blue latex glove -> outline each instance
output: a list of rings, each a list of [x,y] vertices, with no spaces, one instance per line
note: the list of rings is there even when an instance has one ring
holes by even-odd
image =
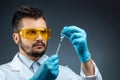
[[[59,69],[59,62],[58,55],[54,55],[50,57],[49,57],[38,69],[36,73],[34,75],[30,80],[55,80],[57,78],[59,71],[58,67]]]
[[[86,32],[82,29],[78,27],[74,26],[65,26],[62,31],[61,34],[62,35],[63,35],[68,38],[74,47],[76,52],[78,56],[80,61],[82,62],[86,62],[90,60],[91,59],[91,55],[88,49],[87,42],[87,38],[86,40],[87,37]]]

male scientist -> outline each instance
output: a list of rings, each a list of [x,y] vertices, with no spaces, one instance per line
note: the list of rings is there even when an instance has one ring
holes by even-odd
[[[42,11],[37,8],[29,6],[21,6],[14,14],[12,21],[13,34],[12,36],[14,41],[18,46],[18,50],[19,50],[11,62],[4,64],[3,63],[0,67],[0,80],[102,80],[101,74],[100,73],[94,61],[92,60],[91,55],[88,48],[87,41],[87,37],[86,32],[82,29],[76,26],[65,26],[61,32],[61,36],[67,37],[73,46],[75,50],[77,55],[80,62],[80,66],[81,70],[80,74],[77,74],[74,72],[69,68],[65,66],[59,65],[59,58],[57,54],[53,53],[53,55],[49,57],[45,54],[45,53],[47,46],[48,39],[50,39],[51,35],[51,29],[48,28],[47,25],[45,18]]]

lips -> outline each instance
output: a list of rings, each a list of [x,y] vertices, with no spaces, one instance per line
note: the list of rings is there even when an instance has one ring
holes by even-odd
[[[45,43],[36,43],[32,46],[37,47],[45,47],[44,44]]]

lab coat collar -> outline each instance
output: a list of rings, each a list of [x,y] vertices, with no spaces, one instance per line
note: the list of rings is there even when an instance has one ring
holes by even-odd
[[[27,80],[35,74],[28,68],[30,67],[28,67],[20,60],[19,55],[19,51],[15,56],[10,64],[12,72],[13,71],[19,72],[17,73],[21,75],[22,78],[23,76],[23,79]],[[38,61],[41,65],[42,64],[47,60],[48,56],[47,55],[43,55]],[[26,73],[27,73],[27,74],[26,75]]]
[[[18,52],[13,59],[10,65],[11,66],[11,70],[16,70],[17,71],[22,70],[22,67],[25,66],[21,61],[20,62],[19,55],[21,53]],[[48,56],[46,55],[44,55],[37,61],[41,64],[43,64],[48,58]]]
[[[18,52],[13,59],[10,65],[11,66],[11,70],[18,73],[15,74],[19,74],[23,79],[27,80],[34,75],[32,71],[30,71],[30,69],[25,66],[20,60],[18,56]],[[27,74],[26,75],[26,73],[27,73]]]
[[[14,57],[10,65],[11,66],[11,70],[13,70],[17,71],[21,70],[21,66],[23,65],[19,59],[18,56],[18,52]]]
[[[22,54],[19,53],[18,55],[20,56],[18,57],[20,61],[30,69],[31,69],[34,62],[34,61],[27,57]]]

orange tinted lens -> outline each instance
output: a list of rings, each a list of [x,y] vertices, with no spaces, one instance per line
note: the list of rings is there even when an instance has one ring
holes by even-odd
[[[47,28],[35,28],[31,29],[26,29],[20,30],[18,31],[23,38],[31,40],[35,40],[39,35],[41,35],[43,40],[47,40],[51,38],[51,29]]]

